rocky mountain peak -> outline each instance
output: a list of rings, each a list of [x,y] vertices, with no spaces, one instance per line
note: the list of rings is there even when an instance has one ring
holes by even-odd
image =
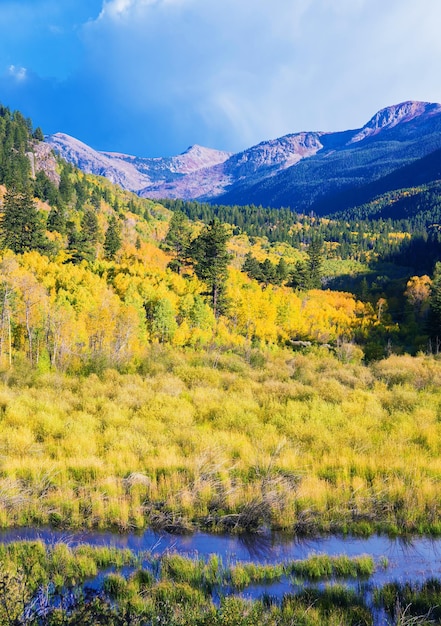
[[[181,154],[171,158],[175,171],[182,173],[188,173],[223,163],[233,154],[231,153],[209,148],[194,144],[188,148]]]
[[[399,124],[408,122],[425,115],[429,116],[441,113],[441,105],[434,103],[415,101],[407,101],[402,103],[384,108],[377,112],[361,130],[353,137],[349,143],[354,143],[362,140],[377,134],[381,131],[387,129],[391,129]]]
[[[291,206],[305,210],[317,205],[327,193],[343,193],[343,190],[369,183],[441,147],[441,105],[426,102],[408,101],[381,109],[360,129],[330,133],[322,132],[298,132],[263,142],[234,154],[194,144],[177,156],[148,158],[116,153],[96,151],[71,137],[60,133],[46,139],[50,145],[66,159],[87,172],[102,175],[143,197],[158,198],[174,198],[242,204],[265,204],[269,206]],[[319,211],[329,210],[325,207]]]

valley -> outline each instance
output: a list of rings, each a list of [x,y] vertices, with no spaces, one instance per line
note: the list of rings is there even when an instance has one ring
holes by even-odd
[[[380,624],[382,619],[438,619],[439,563],[435,558],[433,579],[383,580],[354,593],[353,587],[386,567],[380,556],[357,563],[322,560],[311,552],[309,564],[221,564],[217,557],[153,553],[144,558],[117,548],[68,547],[70,532],[81,532],[93,542],[93,533],[115,532],[130,542],[137,533],[163,538],[193,536],[216,540],[283,536],[295,542],[358,537],[426,541],[441,535],[440,428],[441,245],[440,240],[439,105],[406,102],[379,113],[362,129],[338,134],[302,133],[235,155],[194,147],[179,157],[147,161],[108,152],[97,157],[80,145],[86,166],[102,168],[91,175],[50,152],[39,131],[19,113],[1,106],[0,113],[0,527],[24,534],[52,528],[67,538],[50,547],[32,538],[2,544],[3,588],[12,592],[0,598],[3,623],[14,624],[26,613],[29,624],[193,624]],[[210,190],[213,180],[222,192],[195,202],[192,190],[199,177]],[[241,594],[261,582],[279,581],[285,589],[277,599],[269,587],[251,597]],[[230,204],[221,175],[228,170],[241,173]],[[141,197],[155,185],[172,190],[168,198]],[[307,195],[316,209],[323,200],[329,210],[305,210]],[[299,203],[278,204],[275,199],[289,193]],[[298,179],[308,192],[291,191],[290,183]],[[86,593],[83,584],[99,575],[95,588]],[[277,195],[259,193],[277,183]],[[74,161],[78,144],[68,139]],[[253,175],[259,171],[266,176],[257,184]]]

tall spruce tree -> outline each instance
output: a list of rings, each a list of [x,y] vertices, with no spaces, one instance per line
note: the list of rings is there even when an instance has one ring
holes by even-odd
[[[246,272],[249,277],[256,280],[263,281],[261,264],[259,262],[249,251],[245,257],[244,262],[242,267],[242,271]]]
[[[432,349],[437,353],[439,352],[441,345],[441,262],[437,262],[435,266],[431,287],[430,303],[430,307],[428,319],[428,329],[432,342]]]
[[[44,250],[47,243],[41,218],[30,193],[29,189],[17,190],[13,189],[9,189],[5,196],[2,214],[0,218],[0,234],[2,247],[7,248],[18,254],[35,249]]]
[[[167,234],[164,241],[164,248],[172,253],[173,258],[169,265],[172,270],[181,274],[184,268],[189,265],[189,257],[191,241],[191,227],[188,219],[182,211],[178,210],[173,213]]]
[[[112,215],[109,220],[108,227],[106,231],[105,238],[103,246],[106,259],[110,260],[114,259],[117,252],[120,249],[122,241],[121,240],[121,228],[116,216]]]
[[[193,241],[191,250],[194,261],[195,272],[198,277],[207,285],[211,299],[213,310],[216,317],[226,312],[228,307],[228,302],[226,296],[226,286],[228,274],[227,269],[230,256],[227,250],[227,242],[231,238],[226,228],[218,219],[214,219],[211,223],[204,228],[199,236]]]
[[[310,288],[310,275],[306,263],[302,261],[297,261],[295,264],[294,271],[292,272],[291,279],[289,283],[289,286],[295,289],[306,290]]]
[[[307,251],[307,259],[306,264],[308,276],[308,289],[321,289],[322,283],[321,285],[323,257],[323,240],[316,238],[311,241]]]

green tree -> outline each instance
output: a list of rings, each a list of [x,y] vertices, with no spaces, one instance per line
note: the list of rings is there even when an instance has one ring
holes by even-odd
[[[34,193],[35,197],[48,202],[50,206],[55,206],[59,200],[59,195],[58,190],[56,186],[48,177],[43,171],[38,171],[34,183]]]
[[[441,262],[437,262],[435,266],[431,287],[430,300],[430,306],[428,322],[429,332],[432,342],[432,349],[438,354],[441,346]]]
[[[207,285],[209,292],[215,317],[225,313],[228,307],[226,295],[226,285],[228,274],[228,265],[230,257],[227,251],[227,242],[231,238],[226,228],[218,219],[214,219],[209,225],[205,226],[201,233],[194,241],[191,248],[195,271],[196,275]]]
[[[91,196],[90,201],[93,207],[96,211],[99,211],[103,194],[101,190],[97,187],[94,187]]]
[[[276,266],[267,258],[261,264],[262,273],[263,277],[263,281],[266,286],[277,282],[276,271]]]
[[[60,196],[63,202],[67,204],[71,201],[73,194],[74,190],[74,186],[70,178],[70,167],[66,164],[62,169],[60,176],[59,191]]]
[[[289,269],[287,264],[284,258],[280,258],[279,262],[276,267],[276,279],[278,284],[284,283],[288,278],[289,276]]]
[[[41,127],[37,127],[34,132],[32,137],[38,141],[44,141],[44,135],[42,130]]]
[[[249,277],[256,280],[261,281],[263,278],[261,265],[256,258],[252,256],[253,255],[249,251],[245,257],[244,262],[242,267],[242,271],[246,272]]]
[[[84,211],[81,221],[81,232],[77,248],[82,258],[92,262],[96,257],[96,247],[99,240],[100,232],[98,218],[96,214],[93,210],[86,208]]]
[[[321,287],[323,256],[323,240],[316,238],[311,241],[311,242],[308,248],[306,265],[308,276],[308,289],[320,289]]]
[[[66,219],[64,207],[61,205],[59,206],[52,206],[48,216],[47,223],[47,230],[52,232],[55,231],[59,232],[61,234],[66,234]]]
[[[112,215],[109,220],[108,227],[105,236],[104,244],[104,248],[105,258],[110,260],[114,259],[115,255],[121,246],[121,228],[116,216]]]
[[[80,263],[83,259],[92,262],[96,257],[96,246],[98,242],[100,234],[98,219],[94,211],[91,209],[86,208],[81,219],[81,229],[79,232],[76,225],[73,221],[66,222],[66,230],[68,238],[68,249],[72,255],[71,259],[73,263]]]
[[[164,240],[164,248],[172,253],[174,259],[169,263],[169,267],[174,271],[181,274],[184,268],[189,265],[190,260],[189,255],[191,243],[191,229],[189,220],[182,211],[177,210],[173,213],[167,234]]]
[[[147,322],[152,337],[162,343],[170,341],[177,330],[177,324],[173,308],[171,302],[166,298],[160,298],[160,299],[147,302],[144,306],[146,313]]]
[[[289,286],[295,289],[305,290],[309,289],[309,272],[306,263],[301,261],[297,261],[293,272],[290,281]]]
[[[18,191],[11,189],[5,195],[3,210],[0,220],[0,229],[2,248],[8,248],[17,254],[35,249],[44,250],[47,243],[44,233],[44,229],[40,215],[32,198],[29,189]]]

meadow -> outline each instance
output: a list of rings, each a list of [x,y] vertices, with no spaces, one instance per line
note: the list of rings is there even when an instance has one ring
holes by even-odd
[[[255,532],[265,527],[302,535],[329,532],[364,534],[383,532],[391,534],[440,533],[441,473],[441,406],[439,390],[441,382],[441,359],[435,356],[395,356],[364,366],[351,345],[336,349],[312,348],[306,353],[279,348],[231,352],[218,347],[199,352],[154,343],[135,371],[123,373],[107,368],[84,376],[55,372],[39,372],[25,361],[2,373],[0,393],[0,526],[49,526],[65,528],[116,529],[123,532],[151,528],[187,533],[199,527],[215,532]]]

